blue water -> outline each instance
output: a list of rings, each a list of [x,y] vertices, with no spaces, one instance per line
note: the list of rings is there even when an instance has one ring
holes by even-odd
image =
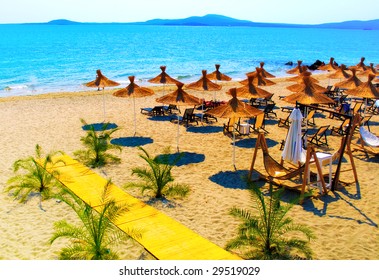
[[[100,25],[74,25],[70,26],[48,25],[0,25],[0,96],[26,95],[50,92],[88,90],[81,84],[95,79],[96,69],[101,69],[105,76],[127,86],[128,76],[134,75],[138,84],[148,84],[146,81],[160,73],[159,66],[166,65],[168,74],[186,83],[199,79],[202,68],[212,72],[216,63],[221,64],[220,71],[236,79],[245,78],[245,73],[255,70],[260,61],[265,61],[265,69],[279,76],[285,75],[285,71],[291,67],[284,65],[289,61],[302,60],[306,66],[318,59],[327,63],[332,55],[339,64],[353,65],[358,63],[361,57],[366,57],[365,63],[379,63],[379,30],[298,29],[288,28],[206,27],[144,26],[137,26],[117,24],[102,24]]]

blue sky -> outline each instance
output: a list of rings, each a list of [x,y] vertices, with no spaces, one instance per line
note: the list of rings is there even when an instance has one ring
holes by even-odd
[[[245,20],[261,22],[297,23],[312,24],[331,22],[339,22],[349,20],[370,20],[379,18],[379,0],[314,0],[310,1],[304,0],[187,0],[66,0],[10,0],[0,8],[0,23],[46,22],[55,19],[66,19],[85,22],[128,22],[143,21],[156,18],[172,19],[193,16],[202,16],[206,14],[219,14]]]

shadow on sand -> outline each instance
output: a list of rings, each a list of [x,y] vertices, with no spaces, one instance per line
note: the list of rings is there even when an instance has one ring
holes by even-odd
[[[188,152],[178,152],[180,153],[166,154],[161,154],[156,157],[161,158],[168,157],[168,161],[170,165],[181,166],[190,164],[203,162],[205,160],[205,156],[204,154],[200,154]]]
[[[239,170],[235,171],[222,171],[209,177],[210,180],[215,183],[223,187],[233,189],[242,189],[244,190],[248,188],[247,182],[248,170]]]
[[[223,128],[220,126],[192,126],[187,129],[188,132],[197,133],[203,133],[205,134],[210,133],[218,133],[223,131]]]
[[[237,140],[235,143],[236,147],[245,148],[255,148],[256,144],[257,138],[243,138],[245,139]],[[269,148],[272,147],[273,147],[278,144],[278,142],[268,138],[266,138],[266,142]]]
[[[125,137],[115,138],[111,140],[111,144],[127,147],[136,147],[145,145],[153,143],[153,139],[149,137],[140,137],[136,136],[138,137]]]
[[[90,128],[93,127],[95,131],[102,131],[117,128],[118,126],[114,123],[95,123],[91,124],[87,124],[82,126],[82,129],[87,131],[92,129]]]

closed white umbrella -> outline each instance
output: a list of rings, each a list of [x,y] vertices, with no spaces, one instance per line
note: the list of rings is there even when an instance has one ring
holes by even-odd
[[[282,158],[287,161],[297,164],[300,162],[305,162],[305,151],[303,148],[302,138],[301,125],[303,116],[298,108],[294,108],[289,118],[291,122],[287,136],[285,142],[284,148],[282,154]]]

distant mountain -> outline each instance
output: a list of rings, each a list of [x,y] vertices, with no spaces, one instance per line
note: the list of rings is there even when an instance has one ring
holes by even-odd
[[[53,20],[46,23],[46,24],[53,25],[73,25],[82,24],[81,22],[77,22],[64,19],[56,19],[58,20]]]
[[[149,25],[161,25],[204,26],[236,26],[259,27],[280,27],[303,28],[324,28],[347,29],[379,29],[379,20],[361,21],[349,21],[337,23],[329,23],[312,25],[310,24],[294,24],[272,23],[262,23],[236,19],[220,15],[210,14],[202,17],[195,16],[182,19],[154,19],[143,22],[134,23],[134,24]]]
[[[182,19],[154,19],[142,22],[120,23],[108,23],[111,24],[146,25],[155,25],[178,26],[224,26],[255,27],[276,27],[299,28],[320,28],[343,29],[352,29],[375,30],[379,30],[379,20],[359,21],[358,20],[333,23],[317,24],[295,24],[273,23],[262,23],[245,20],[241,20],[221,15],[211,14],[203,16],[194,16]],[[50,21],[44,24],[55,25],[64,25],[87,24],[105,24],[103,23],[84,23],[72,21],[64,19],[59,19]]]

